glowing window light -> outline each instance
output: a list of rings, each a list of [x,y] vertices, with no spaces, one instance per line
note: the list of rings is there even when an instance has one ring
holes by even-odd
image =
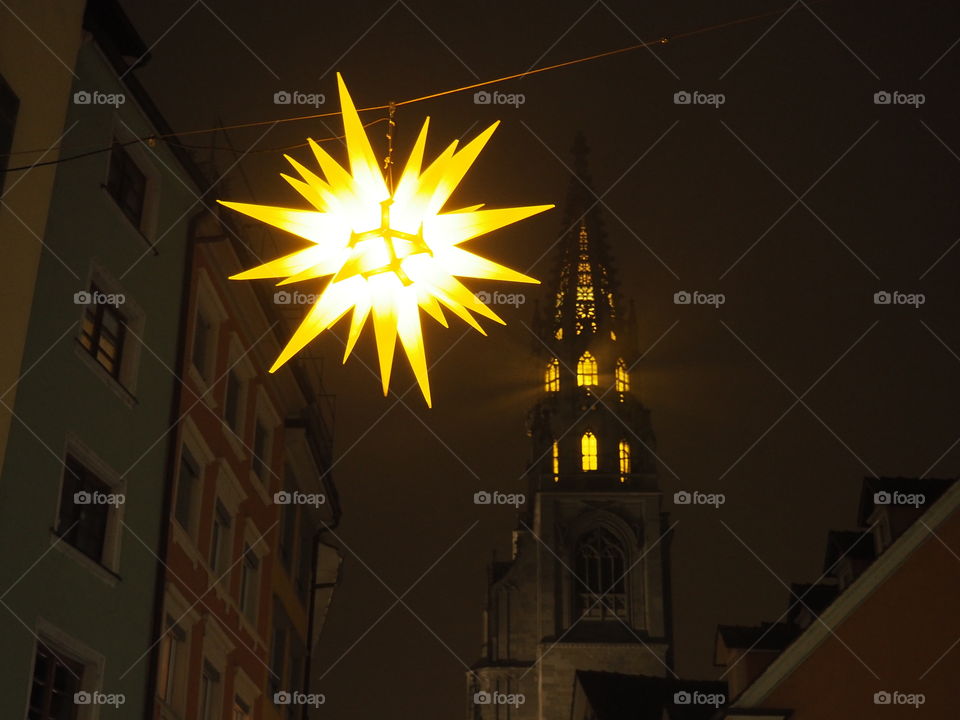
[[[557,358],[552,358],[547,365],[545,375],[545,390],[548,392],[555,392],[559,391],[560,380],[559,369],[559,362]]]
[[[559,480],[559,449],[558,442],[554,441],[552,445],[552,466],[555,483]]]
[[[619,469],[621,476],[621,482],[625,482],[625,476],[631,472],[630,445],[626,440],[620,440],[618,449],[619,461]]]
[[[591,431],[587,431],[581,438],[581,445],[582,467],[582,471],[594,471],[598,469],[598,449],[597,438]]]
[[[463,277],[537,283],[536,280],[465,250],[460,244],[548,209],[550,205],[480,210],[480,205],[440,212],[495,130],[497,122],[457,151],[457,140],[426,167],[422,168],[428,124],[426,120],[395,188],[388,184],[339,72],[337,76],[349,166],[349,172],[312,140],[308,142],[325,178],[286,156],[301,178],[282,175],[312,207],[308,210],[224,202],[226,206],[308,240],[312,245],[231,277],[238,280],[280,278],[279,285],[333,276],[271,368],[273,373],[322,332],[353,310],[343,361],[349,356],[368,318],[372,316],[384,395],[388,392],[396,342],[398,336],[428,406],[431,402],[426,357],[420,321],[420,308],[446,327],[442,304],[482,334],[486,334],[470,312],[505,323],[456,278]]]
[[[598,369],[596,360],[588,350],[581,357],[578,362],[577,371],[577,376],[578,386],[594,386],[598,385]]]
[[[616,391],[621,393],[628,392],[630,384],[629,373],[623,358],[617,360],[615,371],[615,387]]]

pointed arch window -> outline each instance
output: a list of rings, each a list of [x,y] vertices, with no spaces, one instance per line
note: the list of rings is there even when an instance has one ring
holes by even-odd
[[[619,469],[621,477],[621,482],[625,482],[625,476],[631,473],[631,449],[628,441],[624,439],[621,439],[618,446],[619,464]]]
[[[627,618],[627,599],[625,574],[626,560],[624,547],[611,532],[603,528],[598,528],[583,536],[577,543],[574,564],[576,577],[574,581],[576,613],[585,620],[603,621]]]
[[[598,450],[597,437],[589,430],[583,434],[581,441],[582,471],[594,471],[598,469]]]
[[[548,392],[555,392],[559,391],[560,380],[559,363],[558,358],[552,358],[547,365],[545,373],[545,390]]]
[[[554,441],[552,445],[552,467],[553,477],[555,482],[559,481],[559,449],[558,442]]]
[[[594,386],[598,385],[598,370],[597,363],[593,355],[587,350],[579,359],[577,367],[577,380],[579,386]]]
[[[617,360],[615,371],[615,388],[617,392],[622,393],[628,392],[630,388],[630,382],[629,373],[626,364],[622,358]]]

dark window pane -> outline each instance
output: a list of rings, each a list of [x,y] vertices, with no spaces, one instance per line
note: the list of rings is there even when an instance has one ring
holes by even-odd
[[[6,176],[6,171],[9,164],[9,154],[12,148],[17,116],[19,108],[19,99],[0,75],[0,195],[2,195]]]
[[[138,229],[141,225],[146,187],[146,177],[134,162],[125,148],[115,141],[111,151],[110,166],[107,184],[108,191],[122,210]]]
[[[115,307],[98,303],[87,306],[82,320],[79,340],[82,346],[115,378],[119,378],[126,329],[124,317]],[[89,295],[102,298],[104,294],[95,283],[90,285]]]
[[[193,497],[195,490],[199,483],[200,475],[199,466],[187,449],[184,447],[181,452],[180,472],[178,481],[175,517],[182,527],[189,531],[191,526],[193,507]]]
[[[239,423],[238,408],[239,410],[239,397],[241,390],[241,383],[235,371],[231,370],[228,373],[226,383],[225,418],[229,426],[235,430],[238,429]]]
[[[110,493],[110,487],[96,476],[73,456],[67,456],[61,491],[60,507],[57,530],[64,540],[97,562],[101,562],[102,558],[110,506],[104,503],[94,503],[90,501],[96,493],[105,495]]]

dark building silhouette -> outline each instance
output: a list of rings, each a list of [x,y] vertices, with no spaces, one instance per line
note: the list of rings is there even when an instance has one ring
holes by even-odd
[[[649,413],[638,396],[634,373],[639,358],[631,311],[622,298],[586,166],[586,142],[579,136],[574,147],[576,177],[572,179],[555,270],[547,282],[548,302],[535,319],[535,356],[542,373],[542,395],[528,416],[533,455],[528,466],[529,493],[515,532],[513,558],[490,566],[482,655],[468,679],[468,716],[476,720],[570,718],[578,670],[662,677],[672,675],[668,522],[662,504],[653,453],[654,439]]]

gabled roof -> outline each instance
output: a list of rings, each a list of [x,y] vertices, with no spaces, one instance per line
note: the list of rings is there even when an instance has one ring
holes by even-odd
[[[824,570],[831,576],[835,575],[835,566],[842,557],[870,562],[875,558],[875,548],[873,534],[862,529],[852,531],[830,531],[828,534],[824,560]]]

